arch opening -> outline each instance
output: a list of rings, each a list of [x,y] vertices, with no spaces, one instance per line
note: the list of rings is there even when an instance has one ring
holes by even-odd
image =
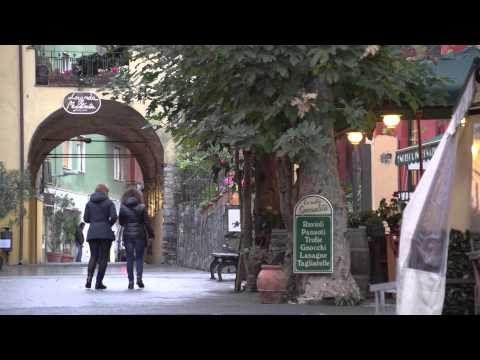
[[[84,138],[92,134],[102,135],[110,142],[116,142],[129,151],[131,155],[138,163],[143,179],[143,191],[149,214],[154,222],[156,231],[154,243],[147,256],[147,262],[160,263],[162,256],[161,240],[163,185],[164,151],[159,137],[152,128],[146,126],[148,123],[140,113],[125,104],[110,100],[102,100],[102,106],[97,113],[90,115],[73,115],[68,113],[62,108],[50,114],[36,129],[30,142],[27,167],[35,183],[36,193],[43,186],[41,182],[43,165],[51,152],[59,145],[71,139]],[[36,239],[31,239],[33,248],[38,252],[41,237],[37,234]],[[33,258],[38,259],[43,257],[36,253]],[[84,144],[88,149],[89,143]],[[94,174],[87,174],[87,176],[94,176]],[[88,150],[86,157],[88,160]],[[45,243],[42,248],[46,248]]]

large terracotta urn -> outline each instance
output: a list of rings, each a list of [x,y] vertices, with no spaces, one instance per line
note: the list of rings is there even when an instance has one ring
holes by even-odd
[[[260,297],[261,303],[266,304],[277,304],[281,303],[286,295],[287,291],[287,277],[280,265],[262,265],[261,270],[257,278],[257,288],[260,293]]]

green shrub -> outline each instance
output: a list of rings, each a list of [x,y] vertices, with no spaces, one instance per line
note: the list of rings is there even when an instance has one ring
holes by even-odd
[[[473,266],[466,253],[471,252],[469,241],[471,235],[468,231],[465,233],[451,229],[447,265],[447,271],[446,275],[447,279],[474,279]],[[448,315],[467,315],[474,314],[474,287],[469,284],[447,284],[446,288],[443,314]]]

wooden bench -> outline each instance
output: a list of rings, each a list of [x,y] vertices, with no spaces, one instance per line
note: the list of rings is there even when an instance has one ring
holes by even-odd
[[[222,281],[222,277],[221,275],[222,271],[225,266],[235,266],[237,272],[237,266],[239,254],[235,253],[212,253],[213,258],[214,258],[210,266],[211,279],[214,280],[215,278],[214,274],[215,270],[217,271],[218,281]]]
[[[385,283],[374,284],[370,285],[370,291],[375,293],[375,314],[385,314],[385,293],[397,294],[397,286],[396,282],[389,282]],[[475,314],[478,314],[479,306],[479,301],[478,296],[480,292],[477,285],[474,280],[470,279],[446,279],[446,285],[475,285]],[[480,254],[478,254],[479,258],[480,260]]]

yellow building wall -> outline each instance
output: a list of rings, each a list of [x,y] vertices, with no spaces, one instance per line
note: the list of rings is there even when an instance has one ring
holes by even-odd
[[[0,113],[1,117],[0,126],[0,161],[3,161],[7,169],[19,169],[20,167],[19,91],[18,45],[0,45]],[[63,106],[63,100],[66,95],[79,89],[71,87],[59,87],[39,86],[35,84],[35,50],[24,44],[22,48],[23,60],[24,96],[24,143],[25,165],[28,160],[30,142],[37,127],[51,114]],[[23,255],[24,263],[44,261],[42,246],[43,222],[43,210],[40,201],[35,200],[35,204],[26,204],[27,214],[24,221],[24,232]],[[171,137],[160,130],[157,133],[164,148],[165,164],[171,164],[175,163],[175,143]],[[9,263],[14,264],[18,263],[19,227],[15,226],[13,230],[13,248],[9,258]],[[161,239],[157,239],[153,252],[153,261],[158,262],[162,257],[162,246]],[[161,234],[162,220],[161,213],[155,219],[157,237]],[[131,106],[142,114],[145,114],[146,104],[135,103]],[[96,94],[102,99],[110,99],[98,92]],[[8,219],[0,220],[0,225],[8,223]],[[96,92],[98,89],[82,89],[86,91]]]
[[[451,228],[463,231],[470,229],[470,215],[471,209],[470,207],[472,183],[472,154],[471,149],[473,137],[473,128],[471,118],[469,120],[464,128],[459,128],[460,135],[458,141],[457,159],[456,163],[454,183],[451,208]]]
[[[43,245],[44,239],[44,223],[43,202],[37,199],[35,202],[37,214],[36,215],[36,231],[35,236],[36,234],[36,252],[35,263],[46,263],[45,254],[45,250]]]
[[[471,231],[476,232],[480,232],[480,128],[477,130],[474,128],[472,138],[472,173],[471,196],[470,202],[471,206],[471,212],[470,223]],[[479,116],[473,117],[467,119],[472,122],[472,127],[480,127],[480,120]]]
[[[18,49],[18,45],[0,45],[0,93],[0,113],[2,117],[0,124],[0,160],[4,162],[8,169],[19,169],[19,93]],[[24,44],[23,49],[24,104],[24,146],[25,156],[27,156],[31,139],[38,125],[52,113],[63,107],[63,100],[66,95],[79,89],[72,87],[52,87],[35,85],[35,51]],[[164,147],[166,162],[175,162],[175,143],[170,135],[166,134],[161,130],[157,130],[158,134]],[[130,105],[141,114],[146,114],[146,105],[138,102]],[[108,95],[104,97],[100,91],[96,94],[102,99],[109,99]],[[90,89],[83,90],[94,92],[98,89]]]
[[[11,212],[8,216],[0,220],[0,228],[9,227],[12,232],[12,249],[8,257],[8,264],[13,265],[19,263],[20,230],[18,214]],[[25,264],[34,263],[35,259],[32,256],[32,250],[31,246],[33,242],[30,238],[32,233],[34,235],[31,222],[36,220],[36,211],[32,212],[30,206],[30,201],[24,201],[24,208],[26,211],[23,221],[24,231],[24,240],[22,252],[23,256],[23,263]],[[5,261],[7,256],[2,255]],[[31,201],[36,201],[35,199]]]
[[[388,135],[377,135],[374,139],[371,145],[372,153],[372,206],[373,210],[377,209],[382,199],[384,198],[388,201],[391,199],[394,192],[398,191],[398,168],[395,164],[395,153],[398,148],[398,143],[396,137]],[[380,161],[381,154],[388,153],[392,154],[392,158],[390,162],[385,164]]]
[[[455,170],[455,175],[452,198],[451,211],[451,225],[453,229],[464,231],[470,229],[470,208],[472,181],[472,142],[473,130],[471,118],[470,118],[465,127],[458,130],[459,132],[457,160]]]
[[[0,117],[0,161],[2,161],[7,169],[19,169],[20,165],[20,161],[19,122],[19,80],[18,53],[18,46],[12,45],[2,45],[0,48]]]
[[[14,224],[10,226],[9,221],[14,219],[14,215],[11,214],[5,218],[0,220],[0,228],[2,231],[4,227],[9,227],[12,232],[12,249],[10,253],[9,251],[8,258],[8,264],[14,264],[18,261],[19,241],[19,229],[18,225]],[[6,264],[7,261],[7,255],[1,250],[0,255],[4,260]]]

